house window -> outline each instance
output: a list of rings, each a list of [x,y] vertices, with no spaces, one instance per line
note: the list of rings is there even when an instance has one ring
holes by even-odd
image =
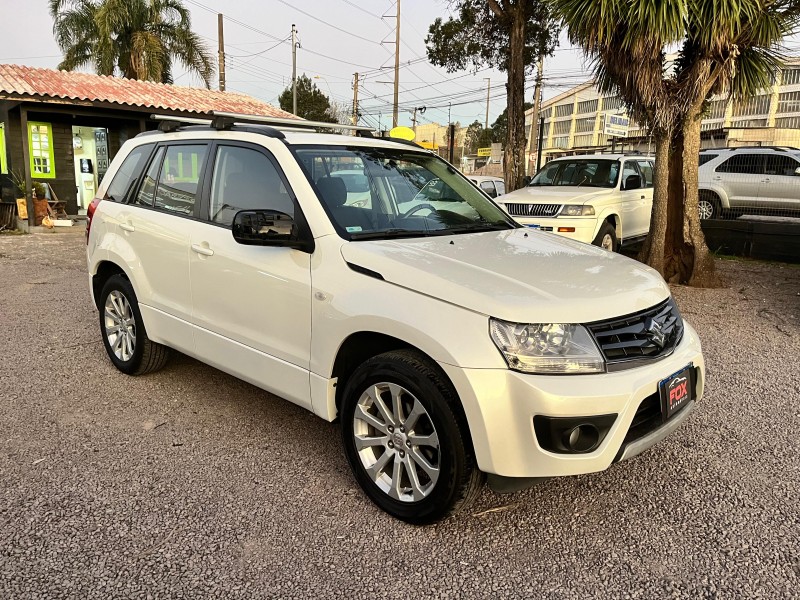
[[[54,159],[52,127],[49,123],[28,122],[28,136],[30,156],[31,178],[56,178]]]
[[[5,136],[5,124],[0,122],[0,174],[7,174],[8,172],[6,151]]]

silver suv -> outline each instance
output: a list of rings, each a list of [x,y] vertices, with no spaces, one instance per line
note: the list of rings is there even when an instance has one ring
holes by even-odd
[[[699,181],[699,210],[701,219],[719,218],[724,213],[730,211],[739,212],[750,209],[756,209],[760,212],[779,212],[800,210],[800,150],[788,147],[746,147],[744,148],[704,150],[700,154]]]

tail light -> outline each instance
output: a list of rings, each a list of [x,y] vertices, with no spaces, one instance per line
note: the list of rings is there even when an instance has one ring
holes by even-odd
[[[101,202],[102,198],[98,197],[95,197],[90,204],[87,210],[86,240],[86,242],[88,245],[90,229],[92,221],[93,216],[99,203]]]

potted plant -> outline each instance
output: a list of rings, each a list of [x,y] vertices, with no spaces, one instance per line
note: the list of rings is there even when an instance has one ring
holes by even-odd
[[[48,202],[46,198],[46,185],[40,182],[35,181],[32,183],[34,199],[33,201],[34,207],[35,225],[41,225],[43,220],[48,214]]]

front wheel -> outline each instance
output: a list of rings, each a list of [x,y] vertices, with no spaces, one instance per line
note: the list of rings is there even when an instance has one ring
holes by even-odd
[[[700,220],[719,219],[722,215],[721,204],[717,196],[709,192],[704,193],[700,192],[698,207],[699,213]]]
[[[606,221],[600,228],[596,237],[592,243],[596,246],[598,246],[610,252],[617,252],[619,244],[616,234],[616,231],[612,224]]]
[[[430,523],[450,515],[465,507],[477,497],[483,484],[483,474],[477,469],[466,423],[456,408],[458,400],[449,382],[436,366],[416,352],[404,350],[386,353],[372,358],[359,367],[348,381],[344,394],[341,419],[344,449],[355,478],[372,501],[392,516],[416,524]]]

